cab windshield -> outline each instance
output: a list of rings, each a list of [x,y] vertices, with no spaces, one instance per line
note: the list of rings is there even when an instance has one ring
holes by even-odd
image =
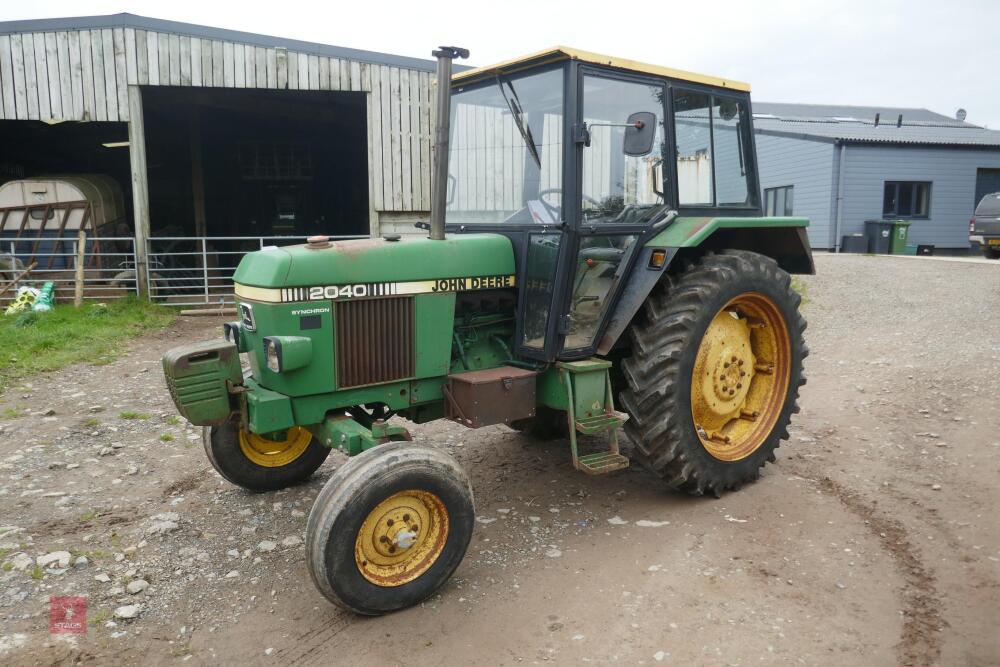
[[[499,76],[492,82],[469,89],[457,89],[452,96],[449,158],[448,201],[446,219],[448,224],[530,223],[557,224],[563,221],[561,196],[563,161],[563,69],[559,69],[516,76]]]

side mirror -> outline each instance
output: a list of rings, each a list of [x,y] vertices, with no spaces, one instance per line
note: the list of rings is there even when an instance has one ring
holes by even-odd
[[[626,156],[639,157],[649,154],[652,150],[656,132],[656,114],[649,112],[637,112],[629,115],[624,135],[623,151]]]

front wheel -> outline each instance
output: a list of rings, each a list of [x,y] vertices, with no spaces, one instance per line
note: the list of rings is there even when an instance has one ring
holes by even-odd
[[[377,446],[352,458],[329,479],[315,501],[307,523],[306,553],[308,570],[319,591],[335,605],[358,614],[378,615],[412,606],[429,597],[443,585],[463,560],[474,528],[474,504],[470,482],[456,460],[439,450],[402,441]]]
[[[281,433],[273,434],[274,440],[242,429],[237,421],[231,420],[221,425],[206,427],[203,432],[203,441],[206,453],[215,470],[229,482],[255,492],[278,490],[306,480],[315,472],[328,456],[331,450],[323,445],[305,428],[293,427]]]
[[[632,356],[621,364],[627,385],[620,398],[631,418],[624,426],[635,446],[635,456],[671,486],[697,495],[708,493],[718,495],[756,479],[763,464],[774,459],[774,450],[788,435],[787,426],[796,411],[799,386],[803,384],[802,361],[808,353],[803,337],[805,322],[798,311],[800,296],[791,286],[790,276],[771,259],[752,252],[733,250],[707,254],[680,274],[667,276],[647,299],[642,316],[632,327]]]

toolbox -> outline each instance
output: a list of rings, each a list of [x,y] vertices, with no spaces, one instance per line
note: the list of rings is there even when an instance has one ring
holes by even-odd
[[[446,417],[471,428],[476,428],[534,417],[536,413],[536,372],[511,366],[501,367],[449,375],[447,384],[443,387]]]

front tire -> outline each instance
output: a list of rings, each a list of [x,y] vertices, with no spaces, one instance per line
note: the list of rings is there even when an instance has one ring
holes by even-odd
[[[454,572],[466,554],[474,526],[474,503],[470,482],[456,460],[439,450],[406,442],[381,444],[354,457],[336,471],[319,494],[308,518],[306,544],[307,566],[317,589],[335,605],[361,615],[379,615],[412,606],[436,592]]]
[[[798,311],[800,296],[791,286],[790,276],[771,259],[749,251],[729,250],[716,254],[710,252],[678,275],[667,275],[645,302],[642,317],[631,327],[632,355],[621,364],[626,383],[620,402],[631,417],[624,427],[635,446],[634,457],[673,487],[696,495],[719,494],[758,479],[761,466],[774,459],[774,451],[787,434],[791,415],[798,412],[798,388],[803,384],[802,361],[809,354],[802,335],[806,324]]]
[[[203,433],[203,442],[206,453],[215,470],[229,482],[255,492],[273,491],[297,484],[309,478],[327,458],[331,450],[324,446],[305,429],[297,426],[287,430],[282,440],[271,440],[241,429],[237,421],[231,420],[221,425],[205,427]]]

